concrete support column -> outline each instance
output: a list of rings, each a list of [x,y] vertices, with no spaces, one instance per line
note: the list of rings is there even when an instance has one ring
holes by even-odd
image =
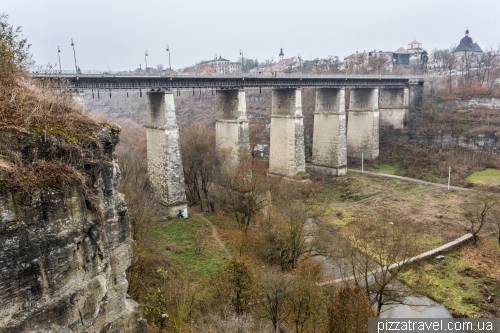
[[[71,92],[71,96],[74,102],[79,105],[83,108],[84,108],[85,103],[84,102],[84,95],[83,91],[80,91],[76,90]]]
[[[177,216],[180,209],[184,217],[187,217],[187,209],[182,161],[180,148],[179,131],[176,121],[174,98],[172,92],[156,91],[151,91],[147,93],[147,148],[148,171],[149,179],[160,199],[162,203],[170,207],[169,215],[173,217]]]
[[[345,175],[347,171],[346,123],[345,104],[345,88],[337,89],[324,88],[316,90],[316,103],[314,117],[312,164],[311,168],[313,171],[336,176]]]
[[[216,128],[216,144],[218,148],[226,151],[229,155],[229,162],[232,167],[237,166],[241,159],[250,156],[249,135],[249,124],[246,112],[246,102],[245,91],[242,89],[234,89],[230,90],[217,90],[217,108],[216,113],[217,117]]]
[[[424,86],[424,82],[416,80],[414,81],[410,80],[409,85],[409,118],[411,121],[411,128],[410,135],[411,139],[416,139],[416,133],[422,121],[423,91]]]
[[[363,153],[364,158],[369,160],[377,158],[379,154],[379,111],[378,107],[379,95],[379,88],[357,88],[350,90],[350,98],[348,115],[347,136],[347,153],[348,157],[357,158],[361,158]]]
[[[270,145],[269,168],[269,173],[284,176],[292,177],[301,171],[305,172],[305,158],[304,135],[301,94],[301,89],[273,89],[272,94],[272,109],[271,122]]]
[[[408,116],[408,95],[409,93],[408,88],[382,88],[380,91],[379,103],[380,121],[380,125],[392,126],[395,128],[400,129],[404,127]]]

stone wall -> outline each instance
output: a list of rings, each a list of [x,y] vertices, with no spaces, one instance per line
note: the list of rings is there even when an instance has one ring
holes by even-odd
[[[112,152],[118,141],[117,130],[105,127],[98,135],[98,145],[90,141],[81,144],[81,156],[71,165],[84,175],[86,187],[77,182],[67,186],[45,186],[41,184],[36,190],[28,191],[0,186],[0,333],[49,332],[98,332],[102,333],[137,332],[148,332],[145,320],[140,320],[139,305],[128,297],[126,272],[133,260],[133,244],[126,206],[123,196],[119,193],[120,171]],[[24,135],[17,132],[3,131],[0,137],[0,145],[21,152],[21,158],[36,161],[47,160],[48,156],[59,158],[66,154],[64,141],[57,137]],[[5,162],[0,168],[0,177],[11,167]]]
[[[500,110],[500,98],[485,98],[476,97],[469,99],[462,99],[444,100],[435,98],[435,99],[430,98],[425,101],[432,102],[437,102],[443,107],[450,109],[472,109],[478,107],[484,107],[489,109]]]

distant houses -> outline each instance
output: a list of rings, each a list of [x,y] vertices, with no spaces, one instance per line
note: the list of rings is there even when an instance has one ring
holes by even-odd
[[[358,72],[362,71],[379,72],[382,70],[386,72],[392,72],[395,67],[406,67],[413,63],[412,58],[418,61],[423,50],[422,43],[415,40],[407,44],[409,45],[407,49],[401,47],[394,51],[385,51],[379,50],[356,52],[344,58],[344,62],[342,69],[348,72]]]

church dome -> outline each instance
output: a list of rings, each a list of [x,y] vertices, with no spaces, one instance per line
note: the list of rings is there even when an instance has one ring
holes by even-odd
[[[473,43],[473,42],[472,38],[468,36],[469,32],[469,30],[466,30],[466,36],[461,39],[460,44],[463,44],[469,47],[472,47]]]
[[[460,43],[454,51],[455,52],[467,51],[474,52],[482,52],[482,50],[477,43],[474,43],[472,38],[470,37],[469,36],[469,30],[466,30],[466,36],[461,39]]]

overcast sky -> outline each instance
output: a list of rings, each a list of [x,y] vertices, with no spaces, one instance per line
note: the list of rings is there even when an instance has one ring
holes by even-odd
[[[343,58],[356,51],[373,50],[394,51],[416,39],[430,52],[435,48],[447,48],[459,42],[468,27],[471,37],[483,48],[500,45],[500,0],[345,0],[341,1],[311,0],[112,0],[1,0],[0,11],[9,15],[9,24],[22,27],[24,35],[32,45],[31,50],[38,65],[57,62],[57,46],[61,48],[62,69],[74,69],[74,64],[71,37],[75,43],[77,63],[82,70],[132,70],[145,63],[144,54],[148,51],[147,66],[152,67],[161,64],[168,66],[167,43],[170,47],[172,68],[183,68],[201,60],[211,60],[216,54],[235,62],[239,56],[239,50],[243,48],[244,58],[277,59],[281,46],[287,58],[300,53],[304,60],[337,55]]]

